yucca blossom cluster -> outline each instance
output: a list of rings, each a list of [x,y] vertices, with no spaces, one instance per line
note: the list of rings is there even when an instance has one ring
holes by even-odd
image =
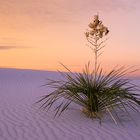
[[[103,36],[108,34],[109,32],[108,28],[103,25],[102,21],[99,20],[99,16],[97,15],[95,15],[94,18],[93,22],[92,22],[88,25],[91,30],[85,33],[85,34],[87,38],[91,36],[93,37],[97,37],[98,39],[103,37]]]

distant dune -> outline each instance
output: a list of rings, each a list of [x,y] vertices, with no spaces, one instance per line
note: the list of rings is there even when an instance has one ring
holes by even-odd
[[[41,87],[41,85],[45,84],[47,78],[55,79],[61,77],[57,72],[45,71],[26,70],[18,69],[9,69],[1,68],[0,71],[0,140],[140,140],[140,116],[134,112],[132,112],[132,117],[134,121],[120,113],[121,118],[123,122],[123,126],[121,125],[116,126],[110,118],[106,117],[103,122],[101,127],[97,119],[92,120],[86,117],[80,112],[80,108],[74,104],[70,106],[71,107],[58,118],[53,119],[53,112],[51,111],[48,113],[42,110],[38,110],[38,106],[32,104],[41,96],[49,93],[52,89],[45,87]],[[134,83],[140,84],[140,80],[134,80]]]

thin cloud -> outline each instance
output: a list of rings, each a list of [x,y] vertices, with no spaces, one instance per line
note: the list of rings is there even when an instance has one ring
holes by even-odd
[[[16,46],[12,46],[2,45],[0,46],[0,50],[6,50],[15,49],[28,48],[26,47]]]

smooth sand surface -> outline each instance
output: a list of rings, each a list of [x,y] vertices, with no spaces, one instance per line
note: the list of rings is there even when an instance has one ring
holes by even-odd
[[[45,78],[59,78],[58,73],[54,72],[26,70],[6,69],[0,69],[0,140],[140,140],[140,115],[134,112],[131,112],[134,121],[123,114],[119,114],[123,123],[123,125],[118,124],[117,127],[114,123],[109,117],[103,118],[102,127],[96,119],[92,120],[86,117],[81,112],[79,107],[73,104],[69,108],[66,112],[65,112],[58,118],[53,119],[53,112],[51,111],[48,113],[42,110],[38,110],[38,106],[32,104],[42,95],[48,94],[51,89],[44,87],[39,87],[46,82]],[[137,84],[140,84],[140,80],[136,80]]]

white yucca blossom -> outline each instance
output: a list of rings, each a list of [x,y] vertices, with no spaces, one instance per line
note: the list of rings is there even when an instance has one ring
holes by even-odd
[[[98,15],[94,15],[94,20],[98,20],[99,18],[99,16]]]
[[[89,35],[89,32],[85,32],[85,35],[88,39]]]
[[[95,34],[95,30],[91,30],[90,33],[90,35],[94,35]]]

